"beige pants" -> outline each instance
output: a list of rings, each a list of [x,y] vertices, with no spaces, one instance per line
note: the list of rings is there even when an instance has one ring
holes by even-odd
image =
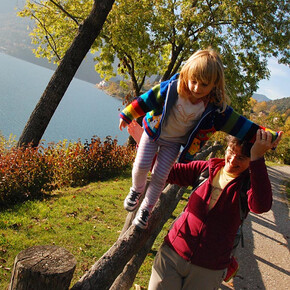
[[[187,290],[211,290],[218,289],[224,278],[226,273],[226,269],[222,270],[212,270],[194,265],[187,261],[181,257],[167,245],[163,245],[159,250],[155,258],[150,280],[148,290],[180,290],[178,289]]]

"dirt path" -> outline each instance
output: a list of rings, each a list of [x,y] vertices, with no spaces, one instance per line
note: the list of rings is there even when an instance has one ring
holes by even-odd
[[[289,209],[283,184],[283,181],[290,180],[290,166],[276,166],[274,167],[268,167],[268,171],[272,185],[273,195],[273,202],[272,209],[268,212],[260,215],[254,214],[250,214],[247,218],[244,224],[244,232],[245,248],[239,247],[236,254],[239,262],[240,268],[238,274],[233,280],[228,283],[224,283],[220,289],[226,290],[231,289],[239,290],[243,289],[254,290],[252,289],[283,290],[290,289],[290,265],[289,242],[290,237],[289,214]]]

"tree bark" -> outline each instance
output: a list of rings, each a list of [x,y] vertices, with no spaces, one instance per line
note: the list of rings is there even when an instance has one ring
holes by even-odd
[[[82,61],[90,49],[93,43],[100,32],[106,19],[108,14],[112,8],[114,0],[95,0],[93,7],[89,15],[79,27],[79,31],[65,55],[59,66],[58,66],[39,101],[31,115],[18,141],[18,147],[31,143],[33,147],[38,145],[53,115]]]
[[[130,224],[133,218],[135,213],[129,213],[121,234],[115,243],[89,270],[70,290],[84,290],[129,289],[132,284],[139,269],[162,227],[171,215],[182,196],[185,190],[176,185],[168,185],[161,195],[155,207],[149,220],[148,228],[142,231]],[[205,153],[201,153],[195,157],[205,159],[208,154],[219,149],[221,146],[211,146],[207,148]]]
[[[161,216],[161,221],[155,226],[153,231],[146,243],[138,253],[132,257],[132,258],[127,264],[123,271],[117,278],[114,282],[110,289],[111,290],[125,290],[130,289],[135,279],[137,273],[142,264],[160,232],[167,221],[171,216],[177,205],[181,199],[186,189],[185,187],[180,187],[176,185],[168,185],[163,193],[168,195],[161,197],[159,203],[166,203],[167,208],[164,208],[164,212]],[[158,204],[157,208],[162,206]],[[166,202],[164,200],[166,197]]]
[[[151,248],[155,240],[162,228],[164,224],[170,216],[172,212],[170,207],[164,216],[166,218],[165,222],[161,222],[160,226],[157,226],[152,235],[141,250],[133,256],[131,260],[128,262],[123,271],[117,278],[112,286],[109,290],[128,290],[132,285],[138,272],[138,271]],[[197,153],[194,159],[197,160],[205,160],[209,155],[209,159],[215,157],[217,151],[224,147],[216,141],[212,146],[205,147],[201,152]],[[135,216],[135,212],[133,212],[128,214],[123,228],[120,236],[127,230]],[[174,201],[174,206],[176,207],[178,202],[181,198],[183,193],[181,188],[178,192]]]
[[[152,243],[155,239],[157,234],[156,230],[158,226],[161,229],[166,221],[170,216],[172,212],[175,208],[178,201],[175,201],[177,192],[179,188],[177,185],[169,185],[161,196],[153,211],[149,221],[148,228],[145,230],[140,230],[132,225],[128,229],[115,243],[88,271],[70,290],[101,290],[110,289],[110,288],[117,277],[123,270],[123,269],[131,258],[142,249],[147,241],[152,237]],[[147,246],[145,252],[149,251]]]
[[[63,290],[68,289],[76,266],[76,261],[73,255],[63,248],[55,246],[34,246],[19,253],[15,259],[14,267],[9,290],[22,290],[26,289],[43,290]]]

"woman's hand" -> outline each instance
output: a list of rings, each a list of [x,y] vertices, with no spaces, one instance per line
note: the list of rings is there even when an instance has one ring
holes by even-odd
[[[277,147],[277,146],[280,141],[282,137],[283,132],[280,131],[278,136],[276,140],[272,142],[272,135],[269,131],[265,131],[261,129],[258,129],[256,135],[256,139],[251,149],[251,160],[253,161],[263,157],[264,155],[269,149]]]
[[[137,144],[139,144],[141,137],[141,136],[143,133],[144,129],[134,120],[129,124],[127,129],[129,134],[133,137]]]

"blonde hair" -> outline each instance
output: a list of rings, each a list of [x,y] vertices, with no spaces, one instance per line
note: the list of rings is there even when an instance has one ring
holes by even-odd
[[[209,101],[223,108],[223,112],[230,101],[225,91],[225,87],[224,70],[223,64],[219,54],[212,49],[206,49],[204,50],[200,50],[196,52],[190,57],[182,68],[180,72],[178,88],[178,92],[182,97],[189,98],[191,93],[188,87],[188,80],[197,80],[203,82],[207,84],[214,84],[214,88],[209,95]]]

